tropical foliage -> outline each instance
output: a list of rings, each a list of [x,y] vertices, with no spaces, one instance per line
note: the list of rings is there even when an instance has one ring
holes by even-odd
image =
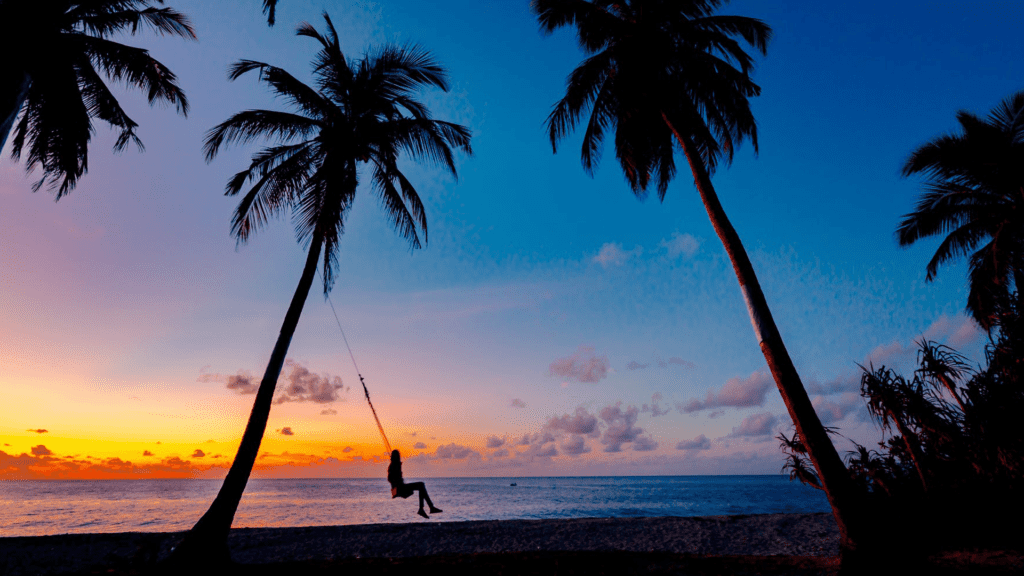
[[[1024,90],[1007,98],[984,119],[966,111],[957,113],[961,133],[939,137],[915,149],[903,168],[903,175],[923,174],[926,178],[925,190],[913,211],[904,217],[897,230],[897,237],[901,245],[908,246],[923,238],[934,236],[945,236],[927,266],[927,280],[935,279],[939,266],[969,255],[969,291],[966,309],[987,330],[994,326],[997,307],[1004,306],[1010,292],[1024,292],[1024,143]]]
[[[634,194],[643,199],[651,183],[662,200],[676,171],[675,154],[680,150],[686,159],[710,219],[731,260],[747,304],[755,334],[799,434],[805,438],[809,457],[828,495],[843,536],[844,549],[853,550],[860,532],[853,492],[843,463],[815,412],[783,342],[742,242],[728,219],[710,179],[722,158],[729,162],[741,141],[749,139],[757,151],[757,131],[749,100],[761,92],[751,77],[754,60],[744,49],[743,42],[765,55],[772,30],[755,18],[715,14],[723,0],[534,0],[532,5],[543,31],[549,33],[563,26],[573,26],[587,58],[568,76],[565,95],[554,107],[547,120],[552,149],[587,117],[581,153],[583,167],[591,175],[599,160],[605,135],[614,130],[615,155]]]
[[[885,526],[899,526],[899,541],[931,546],[974,543],[991,544],[1006,536],[1005,516],[1023,512],[1018,494],[1024,487],[1024,432],[1019,425],[1019,416],[1024,407],[1024,322],[1013,305],[997,310],[998,336],[986,348],[987,368],[972,368],[967,359],[952,349],[930,341],[919,342],[918,367],[909,379],[885,366],[863,368],[860,391],[872,416],[886,435],[874,451],[858,444],[848,456],[849,473],[865,496],[865,503],[883,531]],[[807,468],[800,439],[783,437],[779,437],[790,457],[786,465],[791,477],[820,488],[817,477]]]
[[[317,88],[306,85],[281,68],[250,60],[239,61],[229,69],[232,81],[252,71],[297,111],[253,110],[239,112],[210,131],[205,142],[206,160],[212,160],[228,143],[246,143],[258,138],[277,139],[280,144],[265,148],[253,156],[250,165],[229,180],[225,193],[233,197],[247,188],[235,212],[231,233],[243,244],[274,216],[290,211],[299,243],[309,246],[306,263],[264,375],[237,454],[217,498],[175,552],[174,562],[200,557],[216,561],[227,560],[227,534],[253,466],[265,431],[276,386],[290,343],[317,270],[321,271],[324,294],[329,292],[337,270],[339,241],[358,187],[360,164],[368,171],[370,184],[395,229],[416,249],[427,239],[426,212],[417,191],[397,166],[399,155],[430,162],[456,175],[453,147],[471,154],[469,130],[460,125],[431,118],[428,108],[415,98],[421,88],[449,89],[446,72],[426,51],[417,47],[384,46],[367,52],[361,60],[350,60],[343,54],[335,28],[325,12],[326,32],[322,34],[307,22],[299,26],[297,34],[316,40],[320,46],[312,65]]]
[[[94,131],[93,119],[102,120],[119,132],[113,149],[120,153],[132,142],[142,151],[143,145],[135,130],[139,126],[123,109],[102,78],[101,73],[110,80],[145,91],[151,104],[159,101],[175,105],[179,113],[187,116],[188,102],[173,73],[145,50],[112,41],[110,37],[126,32],[133,34],[146,27],[158,33],[194,39],[195,35],[188,18],[170,8],[155,8],[151,0],[50,0],[41,1],[0,2],[0,41],[10,59],[4,68],[0,92],[0,149],[13,132],[12,155],[18,161],[24,153],[28,172],[41,167],[42,177],[34,186],[34,191],[49,183],[58,199],[70,192],[88,169],[88,144]]]

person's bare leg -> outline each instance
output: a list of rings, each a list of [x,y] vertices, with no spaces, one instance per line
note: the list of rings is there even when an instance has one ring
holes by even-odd
[[[422,507],[422,499],[425,499],[431,513],[438,513],[442,512],[442,510],[434,506],[429,496],[423,483],[419,483],[424,486],[420,494],[421,494],[421,509]]]
[[[406,485],[412,490],[418,492],[419,500],[419,507],[418,514],[425,518],[429,518],[424,509],[424,504],[425,500],[429,502],[429,498],[425,497],[426,492],[425,485],[421,482],[417,482],[415,483],[410,483]],[[435,507],[431,506],[431,511],[433,511]]]

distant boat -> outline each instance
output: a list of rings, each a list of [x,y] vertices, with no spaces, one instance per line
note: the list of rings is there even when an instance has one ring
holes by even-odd
[[[509,485],[511,486],[517,486],[517,483],[514,482]]]

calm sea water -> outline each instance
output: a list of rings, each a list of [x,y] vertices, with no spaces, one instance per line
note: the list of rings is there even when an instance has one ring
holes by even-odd
[[[584,477],[498,478],[441,478],[425,480],[431,498],[445,512],[432,516],[431,521],[445,521],[612,517],[693,516],[777,513],[829,512],[829,506],[823,493],[781,476]],[[0,481],[0,536],[48,535],[69,533],[181,531],[189,529],[212,501],[221,484],[220,480],[108,480],[100,481]],[[234,520],[233,527],[276,527],[411,522],[423,521],[416,515],[417,498],[391,499],[388,484],[383,479],[269,480],[251,479]]]

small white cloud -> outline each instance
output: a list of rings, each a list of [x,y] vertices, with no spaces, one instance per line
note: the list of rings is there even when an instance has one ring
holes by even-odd
[[[636,246],[633,250],[627,251],[623,250],[621,244],[615,243],[605,243],[601,248],[599,252],[593,259],[593,261],[600,264],[605,268],[622,265],[631,258],[640,256],[643,251],[642,247]]]
[[[670,258],[682,256],[686,258],[692,258],[699,251],[700,239],[688,233],[681,234],[678,232],[674,232],[671,238],[660,241],[659,246],[665,249]]]

